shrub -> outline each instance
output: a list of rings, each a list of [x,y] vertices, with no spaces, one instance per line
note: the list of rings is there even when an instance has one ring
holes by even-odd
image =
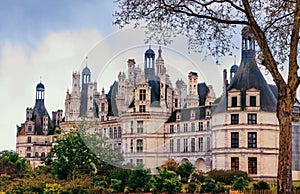
[[[244,177],[236,177],[233,182],[233,189],[235,190],[244,191],[245,189],[248,185],[248,181],[243,178]]]
[[[205,192],[214,192],[216,188],[216,185],[214,180],[209,178],[205,179],[205,181],[201,186],[200,192],[202,193]]]
[[[222,182],[226,184],[226,185],[230,185],[234,181],[234,177],[243,177],[244,179],[245,180],[250,181],[251,179],[246,172],[235,170],[217,170],[215,169],[209,172],[208,173],[208,177],[215,180],[217,182]]]
[[[202,183],[205,181],[206,175],[203,171],[195,170],[192,174],[192,181],[194,181]]]
[[[263,181],[259,181],[259,182],[253,184],[253,189],[256,190],[270,190],[270,185],[268,183]]]
[[[188,188],[187,189],[189,193],[195,193],[195,192],[197,188],[197,184],[193,182],[191,182],[188,184]]]

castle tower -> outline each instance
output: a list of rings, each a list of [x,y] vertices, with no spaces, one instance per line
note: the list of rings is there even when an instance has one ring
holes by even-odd
[[[152,51],[151,46],[149,46],[149,49],[145,52],[144,59],[144,70],[146,79],[150,80],[154,80],[155,78],[155,54],[153,50]]]
[[[177,80],[176,83],[176,87],[178,91],[179,97],[179,107],[182,108],[186,105],[187,91],[187,87],[186,82],[185,84],[183,80]]]
[[[166,73],[166,69],[164,65],[164,59],[162,57],[162,50],[160,45],[159,48],[158,52],[159,54],[157,59],[156,60],[156,75],[159,76],[160,76]]]
[[[127,63],[128,69],[128,80],[130,83],[134,83],[135,79],[135,71],[134,73],[135,69],[135,60],[133,59],[128,59]]]
[[[90,82],[91,78],[91,74],[90,70],[87,66],[83,69],[82,74],[82,86],[80,102],[80,112],[79,116],[86,116],[88,103],[88,85]]]
[[[188,76],[188,86],[189,88],[187,100],[187,107],[195,107],[199,105],[199,101],[198,88],[198,74],[195,72],[190,72]]]

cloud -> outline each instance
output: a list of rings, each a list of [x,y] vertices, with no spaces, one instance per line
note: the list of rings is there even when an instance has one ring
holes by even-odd
[[[87,30],[85,31],[68,31],[50,34],[37,44],[36,49],[32,50],[21,44],[15,44],[7,41],[2,48],[0,63],[0,86],[2,95],[0,97],[0,105],[3,111],[1,115],[0,122],[1,127],[0,130],[0,150],[5,149],[15,149],[15,141],[16,125],[25,121],[25,111],[26,107],[34,107],[35,97],[35,86],[40,80],[40,75],[42,81],[45,85],[45,104],[50,115],[52,111],[64,108],[64,101],[66,88],[71,86],[71,75],[73,71],[78,71],[89,50],[98,42],[103,38],[97,30]]]

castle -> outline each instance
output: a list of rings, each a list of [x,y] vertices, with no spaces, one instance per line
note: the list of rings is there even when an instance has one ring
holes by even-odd
[[[187,83],[179,78],[173,86],[167,71],[162,54],[162,48],[158,48],[158,57],[155,59],[155,52],[150,48],[144,53],[144,70],[137,66],[134,59],[128,59],[127,64],[127,75],[123,72],[118,73],[118,80],[113,83],[108,93],[103,90],[98,92],[96,82],[91,82],[91,71],[86,65],[81,74],[77,72],[72,73],[72,89],[66,92],[64,117],[61,109],[52,113],[52,121],[44,105],[44,85],[40,82],[36,88],[36,103],[33,109],[26,108],[26,122],[17,127],[17,142],[16,149],[20,156],[28,159],[34,167],[39,165],[41,160],[49,151],[59,133],[55,132],[60,129],[64,131],[81,122],[83,118],[88,122],[95,122],[93,130],[102,132],[102,134],[109,138],[108,144],[112,149],[121,148],[126,164],[143,164],[154,172],[156,167],[161,165],[169,159],[173,159],[177,162],[189,161],[198,169],[204,171],[215,169],[229,169],[247,171],[254,179],[277,179],[277,161],[279,142],[279,128],[276,116],[277,90],[276,86],[268,84],[257,66],[255,60],[255,45],[253,35],[246,26],[242,32],[241,62],[239,68],[235,63],[230,70],[230,81],[227,80],[227,70],[223,71],[223,94],[216,99],[213,87],[203,82],[199,84],[197,72],[190,72],[187,76]],[[293,129],[293,153],[295,157],[293,161],[293,170],[299,171],[300,166],[297,156],[299,156],[300,146],[297,140],[299,136],[299,125],[294,122]],[[298,115],[300,106],[296,105],[293,114]]]

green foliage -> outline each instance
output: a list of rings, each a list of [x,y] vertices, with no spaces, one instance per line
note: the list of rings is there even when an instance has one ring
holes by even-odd
[[[27,163],[26,159],[20,158],[18,154],[14,151],[9,151],[5,150],[0,152],[0,174],[5,174],[9,175],[13,178],[19,177],[23,177],[26,173],[27,171],[28,173],[31,169],[30,165]]]
[[[201,187],[200,191],[201,193],[206,192],[214,192],[216,188],[216,185],[214,180],[209,178],[208,177],[202,185],[201,183]]]
[[[248,185],[248,181],[246,180],[242,177],[235,177],[235,178],[233,182],[233,189],[235,190],[244,191],[245,189]]]
[[[242,171],[232,170],[219,170],[213,169],[215,170],[212,170],[207,173],[209,178],[213,179],[217,182],[222,182],[228,185],[232,184],[233,181],[235,177],[242,177],[246,180],[250,181],[251,179],[246,172]]]
[[[113,189],[113,192],[122,192],[123,191],[122,188],[122,181],[117,179],[111,179],[111,181],[110,188]]]
[[[60,184],[53,183],[55,184],[46,184],[46,186],[44,190],[44,194],[55,194],[60,193],[62,192],[62,188]]]
[[[130,171],[128,179],[128,183],[127,184],[128,188],[134,192],[139,192],[143,191],[145,186],[146,186],[150,179],[151,178],[150,171],[149,169],[144,169],[143,165],[137,165]]]
[[[191,175],[195,168],[190,162],[186,162],[182,163],[180,166],[179,164],[178,171],[178,175],[180,175],[181,179],[181,180],[183,183],[187,183],[190,175]]]
[[[188,185],[188,189],[187,187],[188,193],[195,193],[197,188],[197,184],[194,182],[190,182]]]
[[[206,177],[207,177],[205,173],[202,171],[196,169],[192,174],[192,181],[203,183],[204,182]]]
[[[256,190],[270,190],[270,185],[268,183],[263,181],[259,181],[259,182],[253,184],[253,189]]]
[[[116,179],[121,180],[121,186],[120,190],[123,191],[124,191],[125,186],[127,185],[128,179],[130,173],[130,169],[124,168],[115,168],[110,174],[111,179]]]
[[[155,176],[153,185],[156,191],[161,192],[168,192],[170,193],[177,192],[181,190],[181,184],[177,177],[177,174],[173,171],[166,168],[158,168],[159,174],[160,175]]]

